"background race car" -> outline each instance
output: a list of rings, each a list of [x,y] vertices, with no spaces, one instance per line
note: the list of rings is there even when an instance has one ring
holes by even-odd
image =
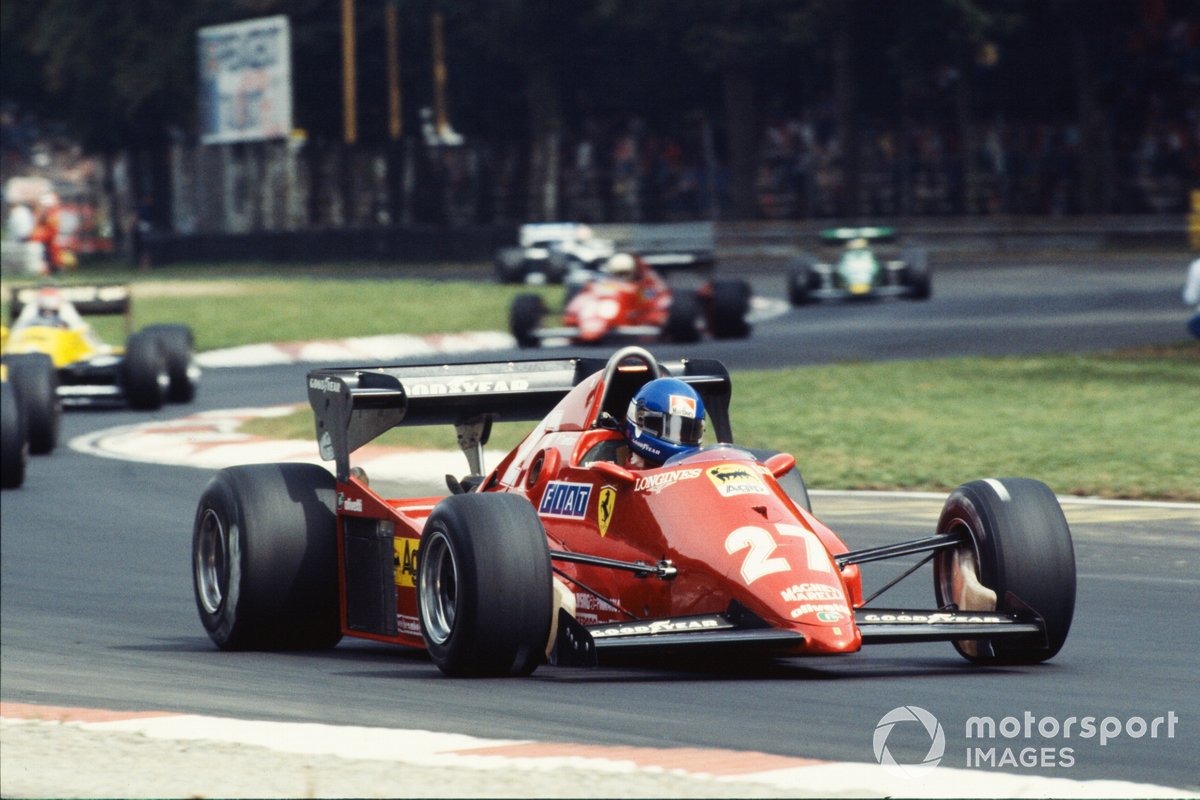
[[[831,228],[820,233],[825,252],[822,257],[804,256],[793,262],[790,268],[787,287],[790,303],[797,306],[814,301],[887,297],[905,297],[916,300],[929,300],[932,290],[932,279],[927,253],[924,249],[895,247],[895,230],[886,227]]]
[[[33,287],[14,289],[10,302],[11,330],[5,327],[0,338],[3,359],[11,370],[20,371],[32,363],[52,365],[54,395],[67,404],[80,404],[98,401],[124,401],[135,409],[155,410],[167,402],[187,403],[193,400],[201,373],[194,357],[192,330],[188,326],[175,324],[150,325],[133,334],[130,289],[122,284],[97,286]],[[82,317],[86,315],[117,314],[125,316],[127,337],[124,348],[104,344]],[[30,441],[37,441],[36,424],[31,422]]]
[[[522,294],[515,297],[510,307],[510,331],[520,347],[535,347],[548,339],[565,339],[574,344],[595,344],[617,340],[655,340],[693,343],[706,333],[717,338],[741,338],[749,335],[750,285],[742,280],[709,280],[696,290],[672,289],[641,255],[621,253],[607,259],[601,271],[589,272],[590,278],[578,285],[569,285],[559,326],[544,327],[543,322],[549,312],[542,297],[535,294]]]
[[[425,649],[446,675],[526,675],[544,664],[593,666],[613,655],[677,653],[751,657],[851,655],[871,643],[951,642],[967,660],[984,665],[1038,663],[1060,651],[1072,622],[1075,597],[1075,564],[1069,528],[1054,494],[1039,481],[1011,478],[966,482],[949,496],[931,536],[891,545],[852,551],[811,512],[809,496],[793,455],[737,447],[730,424],[731,379],[723,364],[706,358],[662,363],[641,347],[627,347],[607,359],[568,359],[313,370],[307,379],[321,458],[333,462],[334,475],[314,463],[256,464],[223,469],[208,483],[194,517],[192,563],[196,607],[209,637],[223,650],[331,648],[345,635]],[[466,478],[447,477],[448,497],[383,497],[351,456],[395,425],[452,425],[470,471]],[[623,458],[625,413],[641,388],[662,375],[683,381],[702,398],[710,445],[682,451],[659,466],[645,466]],[[932,562],[935,606],[919,610],[876,607],[873,600],[895,582],[865,599],[860,564],[914,554]],[[482,451],[495,420],[536,422],[527,437],[488,471]]]
[[[596,271],[618,250],[616,240],[598,237],[589,225],[572,222],[527,223],[519,228],[519,246],[501,248],[496,254],[494,263],[498,280],[503,283],[585,283],[589,276],[575,273]],[[711,249],[667,248],[638,246],[637,250],[646,263],[659,270],[678,269],[712,269],[715,264],[715,255]]]

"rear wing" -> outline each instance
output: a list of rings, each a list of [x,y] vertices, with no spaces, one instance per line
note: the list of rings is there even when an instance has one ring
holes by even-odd
[[[658,272],[665,272],[676,270],[693,270],[705,272],[712,272],[716,265],[716,256],[713,250],[637,250],[639,257]]]
[[[325,368],[309,371],[307,383],[321,459],[334,462],[338,480],[349,480],[351,453],[397,425],[455,425],[460,445],[476,469],[472,455],[487,439],[492,420],[540,422],[579,382],[606,368],[607,360],[594,358],[536,360],[403,366]],[[702,397],[715,431],[723,442],[730,439],[728,412],[730,389],[729,374],[720,362],[709,359],[689,359],[659,364],[667,373],[691,383]]]
[[[844,242],[856,239],[865,239],[870,241],[881,242],[893,241],[896,237],[895,229],[890,227],[841,227],[821,230],[820,237],[827,242]]]
[[[107,285],[80,285],[56,286],[63,298],[73,306],[80,315],[124,315],[128,332],[132,327],[132,303],[130,286],[122,284],[111,284]],[[35,286],[15,287],[11,292],[9,311],[10,321],[15,322],[24,307],[36,301],[40,287]]]

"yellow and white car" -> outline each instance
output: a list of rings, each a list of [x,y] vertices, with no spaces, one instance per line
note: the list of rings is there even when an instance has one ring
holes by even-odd
[[[132,333],[130,288],[123,285],[99,286],[45,286],[14,289],[10,300],[11,329],[0,330],[0,351],[11,373],[31,368],[24,365],[48,359],[53,369],[53,392],[58,401],[70,405],[107,401],[125,402],[134,409],[155,410],[168,402],[189,403],[194,397],[200,375],[194,356],[192,332],[188,326],[173,324],[148,326]],[[123,314],[126,319],[127,340],[123,348],[103,343],[81,315],[85,314]],[[30,419],[31,446],[36,426]]]

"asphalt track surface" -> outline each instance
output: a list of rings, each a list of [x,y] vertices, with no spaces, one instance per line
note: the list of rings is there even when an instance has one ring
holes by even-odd
[[[422,653],[352,640],[321,654],[220,653],[212,646],[195,616],[189,565],[192,514],[210,473],[198,469],[99,459],[64,447],[31,463],[24,488],[4,493],[0,511],[0,691],[7,702],[133,710],[163,710],[251,719],[412,728],[493,737],[657,747],[721,747],[838,761],[873,762],[872,737],[882,715],[899,706],[919,706],[934,714],[946,730],[946,766],[997,769],[967,762],[977,747],[994,748],[996,760],[1037,747],[1037,764],[1003,771],[1081,780],[1120,779],[1196,790],[1200,705],[1194,653],[1200,651],[1200,506],[1065,503],[1076,546],[1080,590],[1074,625],[1063,652],[1038,667],[981,669],[970,666],[947,645],[880,646],[851,657],[728,664],[639,663],[588,670],[543,667],[527,680],[445,680]],[[1178,300],[1185,259],[1143,258],[1134,266],[1116,259],[1049,269],[1012,263],[938,271],[932,301],[805,307],[763,325],[745,342],[699,345],[685,353],[723,358],[734,367],[984,353],[1068,352],[1180,341],[1187,313]],[[855,548],[929,534],[942,502],[937,498],[817,493],[813,508]],[[165,409],[151,418],[166,419],[199,410],[301,401],[306,365],[209,370],[193,407]],[[67,413],[61,440],[146,419],[146,415],[111,408]],[[967,739],[969,717],[1033,719],[1032,736]],[[1056,724],[1089,716],[1118,720],[1123,733],[1108,739],[1043,735]],[[888,595],[890,605],[926,606],[932,594],[928,573],[919,573]],[[899,725],[887,744],[898,760],[919,761],[929,741]],[[864,566],[868,593],[898,572],[900,565],[886,563],[874,571]],[[754,274],[755,290],[766,293],[776,275]],[[1132,735],[1161,716],[1157,737]]]

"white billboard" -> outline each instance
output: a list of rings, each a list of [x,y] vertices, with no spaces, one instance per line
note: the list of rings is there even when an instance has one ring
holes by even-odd
[[[235,23],[201,28],[198,32],[200,139],[207,144],[262,140],[289,136],[292,128],[292,94],[290,32],[288,17],[280,15]]]

